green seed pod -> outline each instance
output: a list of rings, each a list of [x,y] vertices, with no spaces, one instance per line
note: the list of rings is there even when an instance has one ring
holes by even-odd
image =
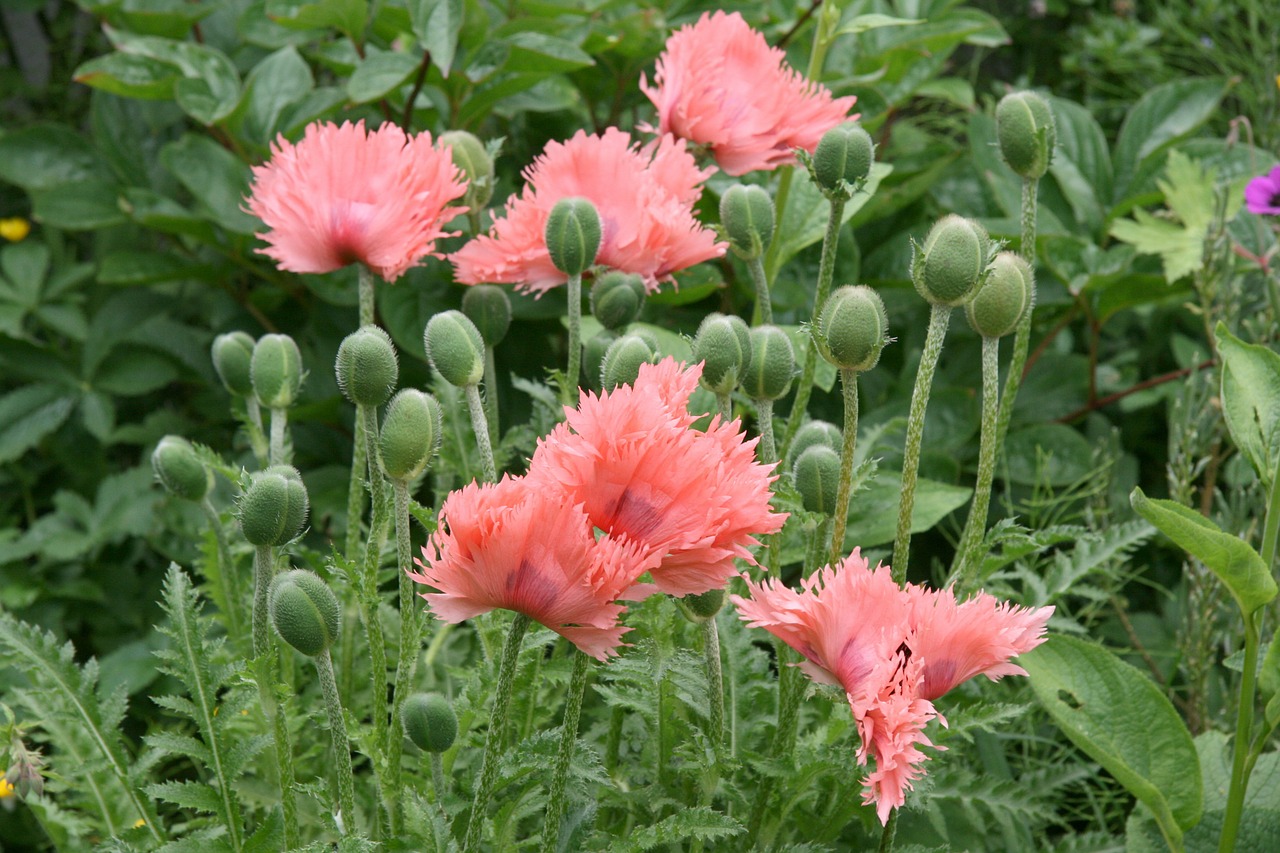
[[[380,428],[380,454],[383,470],[391,480],[411,481],[423,472],[440,445],[442,432],[442,416],[440,406],[434,397],[416,389],[403,389],[394,396],[388,406]]]
[[[434,368],[451,384],[457,387],[465,387],[479,384],[484,375],[485,353],[484,341],[476,326],[461,311],[449,310],[433,316],[426,326],[424,337],[424,343],[427,356]]]
[[[1037,179],[1043,176],[1051,163],[1056,140],[1056,126],[1051,108],[1043,97],[1031,90],[1005,95],[996,107],[996,134],[1002,156],[1015,173],[1027,179]]]
[[[614,270],[599,277],[590,290],[590,304],[592,313],[606,329],[617,330],[638,319],[647,294],[643,277]]]
[[[744,259],[752,259],[760,256],[768,247],[772,239],[775,221],[775,205],[768,192],[759,186],[751,185],[735,185],[725,192],[720,203],[721,226],[734,252]]]
[[[307,491],[296,469],[286,465],[276,465],[253,475],[249,485],[239,500],[237,512],[245,538],[254,546],[279,546],[288,543],[302,531],[306,521],[309,507]]]
[[[460,129],[442,133],[437,140],[438,147],[449,147],[454,164],[468,181],[466,193],[455,204],[467,207],[470,211],[480,211],[492,198],[494,179],[494,163],[484,143],[471,133]]]
[[[971,299],[983,282],[990,259],[991,245],[985,229],[975,221],[950,213],[938,221],[929,232],[922,246],[917,247],[912,263],[912,278],[918,292],[933,305],[956,307],[964,304]]]
[[[303,381],[303,371],[300,351],[291,337],[281,334],[267,334],[258,340],[254,348],[251,363],[251,379],[254,392],[261,406],[272,409],[286,409],[295,402]]]
[[[151,459],[152,465],[157,478],[168,491],[177,497],[191,501],[203,501],[213,487],[213,474],[200,459],[191,443],[179,436],[167,435],[161,439],[154,450]]]
[[[695,622],[704,623],[713,619],[721,610],[726,599],[725,589],[713,589],[703,593],[683,596],[679,601],[686,616]]]
[[[874,156],[874,144],[869,134],[858,123],[846,122],[827,131],[820,139],[813,155],[813,172],[817,185],[827,194],[848,198],[849,192],[846,185],[854,186],[866,180],[869,175]]]
[[[778,400],[787,393],[796,371],[796,362],[793,347],[789,338],[779,327],[772,325],[763,325],[750,329],[751,354],[748,367],[743,376],[742,383],[744,389],[753,400]]]
[[[823,357],[838,368],[863,372],[871,369],[877,364],[887,336],[887,313],[881,297],[872,289],[864,285],[845,285],[835,290],[824,305],[816,326],[815,337],[819,350]]]
[[[583,368],[584,376],[588,381],[591,388],[599,391],[604,359],[609,348],[620,336],[616,333],[605,328],[585,342],[583,349]]]
[[[338,637],[341,629],[341,607],[335,595],[322,579],[310,571],[294,569],[276,575],[271,582],[268,595],[268,604],[270,619],[281,638],[300,653],[313,657],[325,652]]]
[[[611,344],[605,355],[602,365],[601,374],[602,390],[609,391],[622,384],[631,384],[637,378],[640,366],[647,363],[653,363],[656,355],[655,349],[640,335],[629,334],[619,338]]]
[[[797,456],[793,469],[794,481],[806,510],[829,515],[834,512],[838,495],[841,463],[840,454],[824,444],[816,444],[809,447]]]
[[[509,329],[512,317],[512,308],[509,296],[502,287],[495,285],[475,285],[467,288],[462,300],[462,312],[473,322],[487,347],[496,347],[505,337]]]
[[[555,204],[548,218],[545,230],[545,238],[552,262],[558,270],[569,275],[579,275],[593,265],[601,242],[601,225],[598,212],[593,204],[585,198],[572,197],[562,199]]]
[[[984,338],[999,338],[1013,331],[1034,300],[1035,291],[1033,274],[1029,265],[1017,254],[1010,252],[1001,252],[993,259],[987,279],[974,298],[965,307],[966,316],[971,327]]]
[[[745,322],[738,316],[713,313],[706,316],[700,325],[692,345],[693,359],[704,363],[700,380],[704,387],[716,394],[723,395],[731,393],[749,369],[751,361],[751,346],[750,331]]]
[[[349,401],[357,405],[376,407],[382,405],[394,390],[398,377],[398,366],[395,348],[388,334],[378,326],[372,324],[364,326],[346,337],[340,345],[336,359],[336,375],[339,388]]]
[[[434,753],[442,753],[448,750],[456,740],[459,722],[449,700],[438,693],[415,693],[406,698],[401,711],[404,731],[411,741],[423,751]]]
[[[803,452],[813,446],[827,447],[838,454],[842,449],[842,434],[840,429],[833,424],[820,420],[814,420],[806,423],[797,430],[788,453],[788,466],[794,467],[796,461]]]
[[[253,394],[253,385],[251,375],[251,364],[255,346],[255,340],[242,330],[219,335],[214,339],[211,350],[213,364],[217,373],[225,388],[234,396],[247,397]]]

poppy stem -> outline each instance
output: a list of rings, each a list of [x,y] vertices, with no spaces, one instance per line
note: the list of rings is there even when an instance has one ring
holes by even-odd
[[[843,367],[840,372],[844,407],[840,477],[836,503],[833,513],[833,526],[831,542],[831,562],[834,566],[843,556],[844,538],[848,517],[848,511],[852,488],[852,474],[859,415],[857,385],[857,372]]]
[[[494,457],[494,453],[488,428],[488,423],[478,385],[473,384],[465,386],[464,390],[467,400],[470,418],[480,452],[483,472],[485,482],[493,483],[497,481],[496,465]]]
[[[550,788],[548,804],[542,833],[541,848],[542,853],[552,853],[559,848],[559,835],[566,804],[566,792],[569,770],[577,739],[580,715],[589,671],[590,656],[577,649],[574,654],[574,663],[561,732],[558,752]]]
[[[578,398],[578,386],[582,351],[581,342],[581,274],[573,274],[568,276],[568,324],[569,328],[568,355],[568,362],[564,397],[566,405],[576,405]]]
[[[1016,330],[1011,361],[1001,397],[995,440],[996,446],[1002,446],[1010,424],[1013,409],[1027,363],[1032,316],[1035,306],[1033,300],[1018,322]],[[1023,180],[1021,214],[1021,233],[1020,254],[1030,267],[1034,276],[1036,253],[1035,247],[1037,210],[1037,194],[1038,180],[1028,178]]]
[[[314,659],[325,702],[335,760],[336,792],[339,810],[335,817],[340,832],[345,836],[353,834],[356,819],[353,773],[350,752],[350,745],[330,654],[327,648]]]
[[[894,846],[896,834],[896,827],[898,819],[898,810],[894,809],[891,813],[888,821],[884,826],[880,843],[878,849],[878,853],[892,853]]]
[[[396,479],[393,483],[394,495],[399,601],[401,623],[399,652],[392,688],[393,702],[391,711],[387,750],[390,781],[388,793],[390,799],[389,808],[392,837],[398,837],[402,818],[402,798],[403,792],[402,773],[403,725],[401,710],[414,678],[420,642],[422,615],[414,606],[412,584],[407,574],[411,567],[411,554],[408,482]]]
[[[757,303],[763,323],[769,325],[773,323],[773,319],[769,281],[761,256],[757,255],[745,261],[755,289]]]
[[[978,574],[982,557],[980,552],[986,525],[994,476],[999,403],[998,398],[998,356],[999,338],[982,338],[982,377],[983,387],[980,446],[977,479],[969,515],[956,552],[956,563],[950,579],[958,594],[962,596]]]

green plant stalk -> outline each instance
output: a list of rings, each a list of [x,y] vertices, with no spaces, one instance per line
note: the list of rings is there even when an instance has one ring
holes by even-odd
[[[385,525],[386,503],[382,500],[374,500],[369,535],[365,548],[361,590],[359,596],[363,605],[362,614],[370,656],[373,696],[373,716],[375,743],[382,745],[387,737],[388,723],[386,643],[379,614],[378,572],[381,555],[381,532]]]
[[[774,640],[779,666],[778,689],[778,718],[769,754],[775,759],[785,759],[790,757],[794,751],[800,705],[806,691],[801,672],[794,664],[799,656],[780,640]],[[769,776],[761,781],[748,821],[748,834],[754,841],[759,841],[759,836],[777,784],[777,777]]]
[[[894,809],[891,813],[889,819],[883,827],[881,840],[877,849],[879,853],[892,853],[894,846],[896,834],[896,829],[899,813],[898,809]]]
[[[774,238],[765,253],[764,260],[764,266],[767,280],[772,280],[776,278],[782,261],[780,257],[782,242],[777,236],[782,232],[783,221],[792,183],[794,179],[794,166],[783,166],[776,170],[779,176],[778,188],[774,198],[775,204],[775,219]]]
[[[478,385],[466,385],[464,390],[467,400],[470,417],[480,452],[484,477],[486,482],[497,482],[496,465],[485,413]]]
[[[330,652],[326,649],[314,659],[326,706],[335,760],[336,795],[340,809],[335,817],[340,831],[344,836],[353,834],[355,829],[355,806],[354,783],[349,741],[331,658]]]
[[[414,678],[420,641],[421,616],[414,607],[412,583],[407,574],[411,567],[411,551],[408,482],[396,479],[393,483],[395,506],[395,518],[398,565],[399,606],[401,619],[399,653],[392,687],[393,703],[390,719],[390,730],[386,747],[390,778],[386,795],[390,801],[388,807],[391,823],[391,837],[398,837],[402,819],[403,778],[402,774],[403,728],[401,710]]]
[[[857,384],[857,372],[843,367],[840,372],[844,410],[844,420],[842,434],[841,465],[837,502],[833,512],[833,524],[830,553],[832,565],[842,559],[844,539],[852,488],[852,475],[859,416]]]
[[[733,407],[731,395],[727,394],[716,394],[717,406],[717,410],[721,417],[722,421],[727,422],[733,420]]]
[[[255,546],[254,569],[254,595],[252,615],[252,649],[254,658],[261,658],[271,647],[271,639],[268,608],[268,596],[269,586],[274,574],[274,556],[272,546],[268,545]]]
[[[899,586],[905,582],[908,562],[911,527],[924,425],[924,418],[933,377],[945,337],[952,308],[933,304],[924,348],[914,387],[908,418],[902,477],[902,485],[898,518],[892,560],[892,574]]]
[[[581,339],[581,274],[576,274],[568,276],[568,329],[569,333],[568,348],[568,363],[563,397],[565,404],[571,406],[576,405],[579,394],[579,376],[582,352]]]
[[[846,199],[838,196],[831,199],[828,222],[823,241],[817,286],[811,324],[811,336],[816,328],[819,315],[830,293],[834,275],[834,268]],[[789,415],[780,451],[783,458],[788,454],[794,436],[801,424],[811,395],[818,354],[816,342],[811,339],[807,348],[801,377],[794,402]]]
[[[510,627],[503,650],[478,782],[463,845],[463,853],[471,853],[479,849],[486,812],[497,777],[498,754],[501,747],[509,713],[512,690],[522,640],[531,622],[529,617],[521,613],[517,613]]]
[[[589,672],[590,657],[577,649],[574,653],[574,664],[569,688],[556,761],[551,782],[540,848],[543,853],[553,853],[557,850],[561,824],[566,806],[566,793],[569,770],[577,739],[580,715]]]
[[[281,408],[271,408],[270,413],[271,418],[270,425],[270,439],[268,460],[271,465],[286,464],[284,446],[288,416],[287,409]]]
[[[487,424],[490,435],[496,439],[500,437],[497,391],[497,379],[494,349],[490,346],[485,346],[484,387],[486,391],[483,401],[487,418]]]
[[[983,387],[980,446],[977,479],[969,515],[956,551],[957,564],[952,573],[952,581],[959,595],[966,593],[978,570],[982,556],[979,552],[985,531],[995,470],[997,421],[998,417],[998,357],[999,339],[984,337],[982,347],[982,379]]]
[[[1243,667],[1233,753],[1232,771],[1222,832],[1219,844],[1219,853],[1230,853],[1234,851],[1248,785],[1247,763],[1253,724],[1256,678],[1260,640],[1259,624],[1263,607],[1245,617],[1245,641]]]
[[[352,562],[358,558],[361,542],[360,535],[366,489],[364,482],[368,469],[368,458],[363,419],[357,415],[354,427],[353,447],[347,506],[347,525],[344,552],[344,556]]]
[[[250,396],[245,398],[246,413],[249,423],[248,431],[251,448],[260,467],[265,467],[269,456],[269,449],[266,436],[262,424],[261,409],[255,397]]]
[[[702,623],[704,646],[704,654],[706,662],[709,697],[708,733],[718,761],[722,753],[724,740],[724,681],[717,622],[714,616]]]
[[[1029,342],[1035,301],[1033,298],[1017,325],[1009,370],[1001,397],[995,442],[997,447],[1003,446],[1012,416],[1013,408],[1020,386],[1028,356]],[[1037,191],[1038,181],[1034,179],[1024,179],[1022,189],[1020,254],[1034,272],[1037,210]]]
[[[753,283],[760,316],[764,324],[773,324],[773,318],[769,281],[761,255],[758,254],[746,260],[746,265]]]
[[[429,762],[431,770],[433,787],[437,804],[442,805],[447,789],[447,783],[443,771],[443,765],[441,753],[433,752],[429,754]]]
[[[359,321],[361,327],[375,323],[375,295],[374,274],[370,268],[363,264],[359,264],[357,268],[358,274]]]
[[[207,497],[201,503],[201,507],[215,536],[218,579],[226,606],[227,629],[233,645],[242,643],[244,639],[241,608],[243,601],[239,582],[226,534],[217,511]]]
[[[773,401],[765,399],[754,400],[758,413],[758,426],[760,437],[758,450],[761,464],[770,465],[777,461],[777,454],[774,437],[773,422]]]
[[[285,849],[291,849],[300,844],[296,800],[294,792],[295,780],[291,742],[284,710],[276,700],[275,685],[278,671],[277,656],[271,653],[270,638],[263,654],[256,654],[252,666],[262,708],[272,727],[274,748],[284,827]]]

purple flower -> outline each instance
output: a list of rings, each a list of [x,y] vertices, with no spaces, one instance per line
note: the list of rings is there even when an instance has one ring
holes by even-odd
[[[1276,166],[1268,174],[1259,176],[1251,180],[1247,185],[1244,192],[1246,204],[1249,211],[1256,214],[1280,216],[1280,166]]]

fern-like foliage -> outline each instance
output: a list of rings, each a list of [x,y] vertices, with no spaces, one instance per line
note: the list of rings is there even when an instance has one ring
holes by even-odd
[[[1025,592],[1022,603],[1032,606],[1041,606],[1056,603],[1069,594],[1089,598],[1104,597],[1109,593],[1084,582],[1089,578],[1100,575],[1117,576],[1117,567],[1126,562],[1130,554],[1154,535],[1154,529],[1146,521],[1134,520],[1080,535],[1073,549],[1055,551],[1047,565],[1033,570],[1021,565],[1015,571],[1015,576],[1023,583]]]

